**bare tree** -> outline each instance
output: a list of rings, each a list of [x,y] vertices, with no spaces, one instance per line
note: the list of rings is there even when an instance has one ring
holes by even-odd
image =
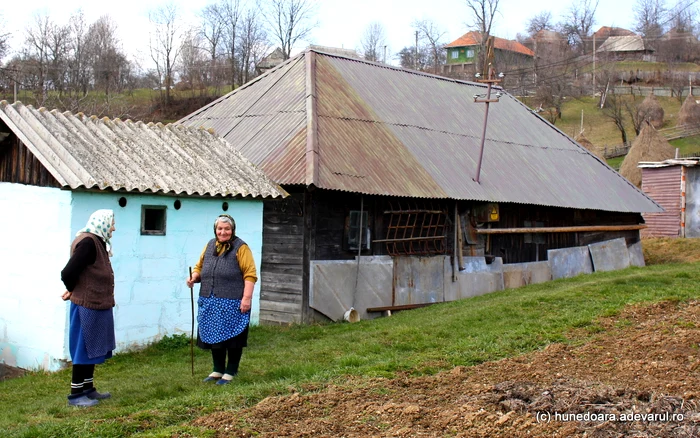
[[[209,63],[205,78],[205,82],[208,86],[217,77],[220,54],[222,56],[224,36],[224,25],[222,7],[216,4],[212,4],[205,6],[201,13],[201,19],[200,32],[202,39],[204,49],[208,55]]]
[[[10,33],[4,33],[0,32],[0,62],[4,58],[9,51],[9,41]],[[0,12],[0,29],[5,29],[6,23],[2,14]]]
[[[125,55],[121,53],[119,46],[120,42],[117,36],[117,26],[108,15],[104,15],[94,23],[90,25],[87,36],[87,50],[92,68],[95,84],[95,86],[104,90],[105,94],[109,97],[111,90],[119,88],[120,71],[126,61]]]
[[[679,33],[691,33],[696,34],[698,33],[696,0],[677,0],[676,4],[670,9],[670,17],[669,19],[670,27],[674,29]]]
[[[383,60],[382,52],[386,43],[386,33],[383,25],[378,22],[372,22],[366,27],[360,42],[361,43],[363,55],[366,60],[378,62]]]
[[[664,5],[664,0],[637,0],[633,8],[636,22],[634,30],[643,36],[646,40],[654,40],[658,38],[663,34],[666,9]]]
[[[159,77],[163,79],[163,85],[166,105],[171,104],[171,88],[174,79],[173,75],[175,65],[180,54],[182,39],[182,32],[180,20],[177,8],[172,2],[149,13],[149,18],[152,26],[149,46],[151,57],[155,64]]]
[[[311,0],[269,0],[266,18],[271,30],[271,34],[280,44],[284,59],[288,59],[294,46],[300,41],[304,40],[319,23],[315,20],[316,12],[316,4]]]
[[[419,71],[423,71],[427,70],[430,64],[430,60],[428,56],[428,52],[419,48],[418,51],[414,45],[409,47],[405,47],[395,54],[395,59],[399,60],[399,64],[402,68],[409,69],[414,69]]]
[[[527,23],[527,32],[531,37],[543,30],[554,30],[554,25],[552,21],[552,17],[551,12],[547,11],[543,11],[535,15],[530,18]]]
[[[240,36],[241,70],[240,84],[248,82],[255,74],[255,66],[259,62],[270,47],[267,39],[267,35],[261,19],[260,10],[256,5],[248,9],[242,19]]]
[[[78,10],[69,20],[69,24],[71,31],[71,37],[70,41],[72,54],[69,61],[68,71],[71,90],[78,94],[87,95],[90,82],[90,76],[88,64],[87,39],[88,26],[85,20],[82,10]]]
[[[500,12],[498,11],[499,0],[465,0],[472,16],[472,22],[468,23],[468,27],[477,29],[481,33],[481,38],[478,59],[479,60],[478,71],[485,71],[484,66],[486,43],[491,33],[492,26],[495,19],[495,15]]]
[[[439,66],[444,64],[446,56],[445,54],[444,43],[442,40],[446,32],[435,23],[427,19],[413,22],[413,26],[419,33],[420,37],[431,53],[433,69],[433,73],[437,74],[438,72]]]
[[[611,91],[606,98],[602,110],[603,114],[608,118],[614,122],[620,133],[622,142],[626,146],[628,142],[628,138],[625,125],[625,119],[623,110],[626,110],[626,103],[623,96],[618,95]]]
[[[30,59],[34,62],[26,63],[27,74],[36,76],[33,82],[35,87],[35,98],[38,105],[43,105],[47,98],[47,84],[50,59],[52,34],[56,25],[48,16],[38,13],[34,15],[34,23],[25,29],[25,52],[23,58],[26,60]]]
[[[570,46],[578,51],[582,54],[587,52],[586,43],[592,33],[592,28],[595,23],[595,14],[598,6],[599,0],[576,0],[570,6],[567,12],[562,16],[562,20],[559,26],[559,31],[567,36]]]
[[[204,72],[206,61],[206,56],[201,48],[201,34],[193,29],[186,31],[183,39],[182,48],[180,54],[179,62],[181,83],[185,84],[186,88],[193,90],[196,88],[201,90],[204,79]]]
[[[229,77],[230,77],[231,88],[234,89],[237,75],[237,52],[236,47],[238,42],[239,20],[240,22],[242,12],[240,6],[240,0],[223,0],[219,7],[222,14],[223,32],[224,44],[230,65]]]

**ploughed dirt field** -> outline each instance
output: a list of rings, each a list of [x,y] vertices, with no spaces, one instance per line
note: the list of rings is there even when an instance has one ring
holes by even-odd
[[[237,412],[223,412],[197,419],[194,424],[214,429],[219,437],[483,437],[521,437],[525,436],[578,437],[700,437],[700,301],[688,303],[661,303],[649,306],[630,307],[615,317],[598,321],[604,329],[591,340],[573,345],[552,344],[542,351],[467,368],[459,367],[433,376],[386,379],[357,379],[338,385],[305,388],[301,393],[266,398],[253,407]]]

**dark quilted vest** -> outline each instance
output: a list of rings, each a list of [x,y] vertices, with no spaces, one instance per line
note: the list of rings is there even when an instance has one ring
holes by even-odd
[[[233,299],[242,299],[244,288],[244,281],[242,272],[237,257],[237,251],[245,242],[237,237],[232,243],[232,249],[220,256],[215,256],[216,239],[212,239],[207,245],[205,252],[202,269],[200,273],[201,278],[200,297],[208,297],[212,291],[215,297]]]
[[[84,233],[74,239],[71,249],[71,256],[77,244],[82,240],[88,238],[93,240],[96,250],[96,259],[94,263],[86,267],[80,275],[70,298],[71,302],[86,308],[96,310],[102,310],[109,309],[115,306],[114,293],[114,275],[108,253],[101,239],[95,235],[90,233]]]

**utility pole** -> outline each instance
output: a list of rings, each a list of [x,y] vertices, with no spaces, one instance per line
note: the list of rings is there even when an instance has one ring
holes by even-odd
[[[415,31],[415,47],[414,66],[414,70],[417,70],[418,58],[418,31]]]
[[[386,57],[387,45],[384,45],[384,50],[383,61],[386,65]]]
[[[596,91],[596,50],[595,33],[593,33],[593,95],[595,95]]]
[[[495,73],[493,65],[494,59],[494,36],[489,36],[486,45],[486,55],[484,60],[486,65],[484,70],[487,72],[486,79],[476,80],[478,82],[487,84],[487,92],[485,98],[474,97],[474,103],[486,103],[485,112],[479,156],[476,173],[475,181],[480,184],[480,174],[482,163],[485,141],[489,109],[489,104],[499,102],[500,93],[497,93],[497,97],[494,99],[491,98],[492,85],[502,82],[502,79],[495,79],[494,74]],[[502,77],[504,75],[501,74],[498,76]]]

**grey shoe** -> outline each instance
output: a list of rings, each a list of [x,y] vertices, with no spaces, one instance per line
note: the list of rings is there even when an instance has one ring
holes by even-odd
[[[201,381],[204,382],[210,382],[214,381],[215,382],[219,380],[220,378],[221,377],[217,377],[207,376],[206,378]]]
[[[86,391],[82,394],[92,400],[100,400],[107,399],[111,397],[111,394],[108,392],[103,393],[99,393],[96,389],[97,388],[93,388],[91,389]]]
[[[79,396],[71,398],[71,396],[68,397],[68,405],[76,407],[91,407],[96,405],[100,402],[96,399],[91,399],[87,396],[83,394],[75,394]]]

